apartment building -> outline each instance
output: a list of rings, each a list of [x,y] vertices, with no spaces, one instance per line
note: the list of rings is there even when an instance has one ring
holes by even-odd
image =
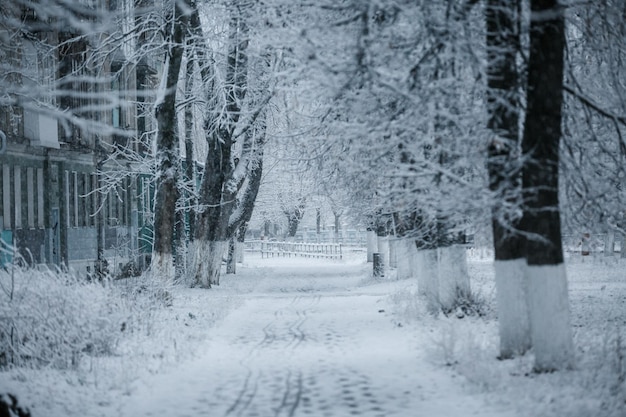
[[[82,274],[91,274],[99,257],[107,260],[109,273],[118,274],[129,262],[141,267],[151,250],[149,221],[152,195],[147,178],[136,169],[137,161],[123,156],[132,151],[136,156],[147,153],[154,124],[150,115],[152,90],[158,79],[158,63],[148,56],[138,58],[136,52],[142,41],[141,36],[134,36],[129,28],[143,17],[134,8],[145,3],[131,0],[97,0],[79,3],[85,8],[75,11],[48,11],[44,2],[37,1],[31,9],[28,2],[16,2],[16,7],[0,7],[0,58],[4,63],[1,68],[0,93],[0,215],[2,250],[0,263],[5,264],[19,259],[27,263],[71,268]],[[118,16],[111,20],[118,26],[98,26],[99,16]],[[94,28],[94,34],[84,30],[90,23]],[[20,254],[16,259],[12,247]]]

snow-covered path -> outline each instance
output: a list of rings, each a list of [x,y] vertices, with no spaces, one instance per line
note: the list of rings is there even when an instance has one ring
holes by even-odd
[[[454,378],[448,370],[431,364],[425,357],[425,346],[432,343],[427,334],[418,335],[394,324],[385,311],[385,298],[393,289],[393,282],[363,285],[368,272],[362,264],[309,263],[276,260],[271,269],[259,268],[250,277],[254,290],[244,295],[244,303],[211,332],[209,340],[202,353],[171,371],[157,375],[118,404],[119,416],[257,416],[261,417],[280,416],[509,416],[514,414],[485,403],[483,396],[464,392],[460,378]]]

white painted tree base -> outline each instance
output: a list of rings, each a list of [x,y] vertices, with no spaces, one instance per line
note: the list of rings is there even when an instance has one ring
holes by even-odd
[[[389,254],[390,250],[389,249],[389,237],[387,236],[378,236],[377,239],[377,243],[378,253],[380,253],[384,267],[386,268],[390,265],[389,262],[390,257]]]
[[[438,254],[437,249],[420,250],[417,260],[418,266],[418,293],[426,298],[429,311],[439,311],[439,293],[438,289],[439,285],[438,280]]]
[[[212,241],[194,240],[191,245],[192,257],[192,266],[189,270],[194,272],[195,280],[195,285],[204,288],[211,288],[212,285],[219,285],[223,256],[228,247],[228,241]]]
[[[389,239],[389,266],[392,268],[397,268],[398,264],[398,250],[400,242],[400,240],[394,237],[395,238]]]
[[[161,254],[154,252],[152,254],[150,268],[151,274],[154,280],[163,285],[166,286],[172,285],[174,281],[176,272],[174,266],[174,259],[172,254]]]
[[[535,356],[535,369],[541,372],[569,368],[573,365],[574,350],[571,326],[565,264],[557,265],[527,266],[531,336],[532,343]]]
[[[397,279],[407,279],[413,277],[413,271],[411,267],[411,255],[412,257],[411,248],[414,252],[416,251],[415,246],[413,240],[409,239],[402,239],[398,240],[397,247]]]
[[[367,262],[373,262],[373,253],[377,253],[378,248],[377,245],[377,237],[375,232],[373,231],[367,231]]]
[[[530,327],[528,305],[528,289],[526,277],[526,270],[527,264],[524,258],[504,261],[498,260],[494,262],[495,270],[496,297],[498,312],[498,317],[500,341],[500,358],[507,359],[523,354],[529,350],[531,346]]]
[[[470,282],[467,265],[466,252],[465,247],[458,245],[451,245],[453,246],[439,248],[437,261],[438,269],[438,296],[440,307],[445,311],[449,311],[453,309],[459,297],[468,297],[470,294]]]

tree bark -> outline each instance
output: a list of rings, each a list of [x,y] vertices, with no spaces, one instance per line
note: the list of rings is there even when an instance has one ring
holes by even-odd
[[[185,131],[185,158],[186,162],[185,173],[185,180],[193,190],[196,186],[196,171],[194,155],[193,118],[193,104],[191,100],[193,92],[193,83],[194,62],[192,49],[188,42],[186,73],[185,94],[185,98],[188,102],[185,107],[184,115]],[[185,211],[188,217],[188,228],[189,238],[193,237],[195,233],[195,211],[191,209],[186,209]],[[193,207],[197,205],[197,200],[193,195],[189,195],[189,206]]]
[[[521,227],[526,236],[526,252],[530,316],[531,337],[535,358],[535,370],[540,371],[550,371],[571,366],[573,358],[573,343],[570,322],[566,274],[563,259],[558,195],[559,173],[559,144],[561,136],[561,122],[563,82],[563,57],[565,42],[565,32],[563,11],[557,0],[531,0],[530,48],[528,70],[527,105],[522,148],[525,158],[522,174],[522,182],[524,201],[524,210]]]
[[[241,253],[246,231],[253,212],[254,206],[261,182],[263,171],[263,152],[265,141],[265,134],[266,130],[265,119],[264,115],[260,120],[260,126],[252,131],[257,135],[252,141],[252,149],[247,152],[249,160],[248,179],[241,198],[238,202],[238,208],[230,217],[228,234],[231,236],[227,264],[227,273],[236,273],[236,263]]]
[[[373,262],[373,253],[377,253],[378,251],[377,240],[376,232],[374,230],[368,229],[366,234],[367,238],[367,262]]]
[[[174,2],[172,14],[168,18],[169,22],[165,42],[169,48],[164,71],[165,82],[160,93],[162,97],[155,108],[158,130],[156,142],[157,172],[157,177],[154,230],[154,242],[151,267],[154,276],[169,284],[174,279],[173,248],[176,204],[178,193],[176,185],[178,165],[178,143],[176,109],[176,93],[184,48],[184,39],[188,17],[183,12],[178,2]]]
[[[305,200],[301,199],[297,206],[286,209],[284,212],[287,218],[288,223],[288,227],[287,238],[294,238],[297,232],[299,224],[304,214],[305,204]]]
[[[526,266],[523,235],[516,231],[518,221],[507,210],[506,206],[515,206],[515,200],[520,190],[521,184],[519,172],[519,77],[516,62],[519,45],[519,1],[497,0],[488,0],[485,12],[487,31],[487,75],[488,79],[487,102],[489,115],[488,126],[493,133],[493,137],[489,143],[487,164],[489,177],[489,187],[494,196],[494,203],[492,207],[492,224],[495,258],[496,288],[500,341],[500,358],[507,359],[526,352],[531,347],[527,300],[527,286],[524,272]]]

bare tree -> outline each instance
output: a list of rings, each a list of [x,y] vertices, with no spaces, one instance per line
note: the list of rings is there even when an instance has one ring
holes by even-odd
[[[249,22],[251,4],[236,3],[227,7],[229,15],[223,83],[218,82],[218,64],[211,58],[197,13],[191,16],[193,29],[200,46],[198,60],[201,67],[203,87],[207,105],[204,124],[204,133],[208,147],[199,191],[195,228],[192,246],[192,275],[196,285],[206,288],[219,283],[223,255],[227,254],[228,243],[248,221],[260,180],[256,175],[262,175],[262,166],[258,160],[262,155],[262,148],[265,143],[265,108],[272,95],[272,89],[263,80],[256,86],[260,94],[251,94],[249,46],[251,41]],[[262,58],[253,62],[266,67],[274,65],[271,59]],[[266,79],[262,72],[258,72],[259,80]]]

